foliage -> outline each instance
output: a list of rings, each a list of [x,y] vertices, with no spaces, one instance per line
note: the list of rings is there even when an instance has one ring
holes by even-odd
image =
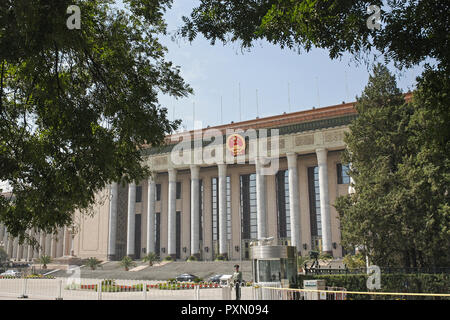
[[[429,58],[433,58],[448,65],[449,37],[450,25],[448,15],[450,4],[444,1],[404,1],[358,0],[338,1],[304,0],[299,1],[285,0],[268,0],[262,1],[244,0],[240,1],[230,0],[201,0],[189,17],[183,17],[184,25],[178,33],[191,41],[200,33],[214,45],[216,41],[227,42],[239,42],[243,48],[249,48],[263,39],[273,44],[302,51],[308,51],[313,47],[327,49],[331,58],[338,58],[345,52],[352,53],[358,60],[361,56],[372,54],[374,48],[385,55],[385,59],[390,59],[402,66],[411,66]],[[380,30],[370,30],[367,25],[370,14],[366,11],[371,4],[381,7],[382,26]]]
[[[217,255],[215,259],[215,261],[226,261],[228,260],[226,256],[222,255]]]
[[[297,260],[297,264],[299,268],[303,268],[305,264],[306,264],[311,261],[311,258],[308,256],[298,256]]]
[[[332,260],[333,258],[333,256],[331,254],[327,253],[321,252],[319,255],[318,259],[321,260]]]
[[[41,264],[43,269],[47,269],[47,264],[51,263],[52,260],[50,256],[46,255],[42,255],[39,259],[39,263]]]
[[[376,291],[384,292],[419,293],[432,293],[436,294],[443,293],[447,293],[450,286],[450,274],[381,274],[381,289]],[[299,275],[298,278],[300,286],[303,287],[303,280],[322,279],[326,281],[326,286],[331,287],[337,287],[344,288],[348,291],[363,292],[368,292],[367,287],[367,282],[368,276],[364,274],[341,274],[339,275]],[[383,296],[355,295],[353,294],[348,296],[352,299],[391,299],[396,298],[393,296]],[[415,297],[408,297],[408,299],[427,299],[427,297],[421,296]]]
[[[116,5],[120,1],[77,1],[81,11],[81,30],[69,30],[66,25],[67,9],[74,2],[69,0],[56,1],[50,5],[45,1],[0,1],[0,147],[0,181],[9,181],[14,195],[14,202],[8,196],[0,195],[0,222],[6,226],[11,236],[30,240],[25,231],[33,227],[51,234],[61,227],[70,225],[77,210],[90,214],[98,193],[114,180],[124,183],[145,178],[149,175],[141,150],[147,145],[157,146],[162,144],[166,135],[171,133],[180,125],[180,120],[172,121],[167,120],[167,109],[158,103],[158,94],[163,93],[177,98],[189,95],[193,91],[181,78],[179,69],[165,58],[167,49],[159,43],[159,37],[167,32],[163,15],[171,5],[171,0],[144,1],[124,0],[125,11]]]
[[[159,261],[159,257],[156,253],[152,252],[144,256],[143,261],[149,263],[149,266],[152,266],[154,262]]]
[[[363,268],[367,265],[366,264],[365,256],[360,253],[358,253],[354,255],[348,254],[343,258],[343,262],[347,268],[352,269],[359,268]]]
[[[167,256],[162,260],[167,261],[173,261],[173,260],[172,256],[169,255]]]
[[[188,257],[187,260],[189,262],[193,261],[197,261],[197,260],[196,256],[192,256],[192,255]]]
[[[120,263],[120,264],[123,268],[124,266],[125,271],[128,271],[130,267],[135,267],[136,265],[136,264],[132,259],[132,258],[128,256],[124,256]]]
[[[431,266],[448,266],[450,262],[450,213],[448,187],[450,180],[449,149],[448,106],[449,79],[441,72],[430,70],[419,80],[418,89],[411,103],[406,103],[393,77],[384,66],[378,65],[374,70],[364,91],[356,106],[359,116],[350,126],[350,132],[345,138],[348,148],[343,157],[343,161],[351,164],[350,174],[355,184],[355,193],[338,198],[335,205],[339,213],[342,230],[342,244],[349,249],[359,247],[364,255],[368,255],[370,262],[380,266],[424,267]]]
[[[85,261],[85,265],[89,267],[91,270],[95,270],[101,263],[98,259],[94,257],[90,257]]]

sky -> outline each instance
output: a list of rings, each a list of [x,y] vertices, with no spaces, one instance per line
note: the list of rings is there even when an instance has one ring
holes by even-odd
[[[189,130],[193,129],[193,119],[201,122],[203,127],[217,125],[269,116],[327,106],[354,101],[361,93],[368,81],[369,73],[366,65],[358,65],[352,60],[350,55],[345,55],[339,60],[331,60],[326,50],[314,49],[308,53],[299,54],[295,51],[278,47],[262,41],[258,43],[249,51],[242,52],[239,44],[223,44],[219,42],[213,46],[201,34],[191,43],[182,39],[174,43],[169,36],[160,40],[168,49],[167,59],[181,68],[181,74],[185,80],[194,90],[194,94],[186,98],[177,100],[169,96],[160,95],[161,106],[169,108],[169,119],[182,119],[184,128]],[[189,14],[198,1],[188,0],[175,0],[172,8],[165,14],[169,32],[174,32],[182,23],[181,17]],[[405,92],[414,89],[417,77],[421,72],[421,67],[400,72],[390,66],[390,68],[398,78],[398,86]],[[239,85],[241,89],[241,108],[239,108]]]

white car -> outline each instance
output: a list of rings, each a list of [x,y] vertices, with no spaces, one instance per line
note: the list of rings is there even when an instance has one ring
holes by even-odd
[[[18,272],[20,271],[10,269],[5,272],[1,273],[0,276],[12,276],[17,277],[21,276],[21,272]]]

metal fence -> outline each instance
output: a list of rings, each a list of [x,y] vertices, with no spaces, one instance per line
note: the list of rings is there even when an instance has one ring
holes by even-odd
[[[396,274],[400,273],[407,274],[450,274],[450,267],[440,267],[418,268],[409,268],[385,267],[381,269],[381,273],[386,274]],[[318,275],[337,274],[367,274],[367,268],[351,268],[353,269],[345,268],[337,268],[317,267],[315,268],[304,268],[304,274]]]
[[[231,287],[207,288],[201,287],[197,285],[187,288],[187,286],[173,289],[163,288],[158,287],[160,282],[154,281],[130,280],[113,280],[57,278],[52,279],[15,278],[17,279],[0,279],[0,296],[13,299],[20,298],[59,300],[225,300],[235,300],[235,294]],[[243,287],[241,290],[241,300],[247,300],[252,299],[252,287]]]
[[[253,298],[255,300],[358,300],[362,299],[367,300],[403,300],[418,299],[423,300],[427,299],[440,300],[450,300],[450,293],[445,294],[421,293],[406,293],[384,292],[356,292],[348,291],[344,288],[330,287],[326,287],[325,290],[297,289],[280,288],[272,287],[255,286],[252,290]]]

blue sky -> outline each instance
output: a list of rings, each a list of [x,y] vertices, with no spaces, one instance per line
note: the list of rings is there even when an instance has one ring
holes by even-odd
[[[265,42],[260,42],[249,51],[242,52],[238,44],[227,44],[217,43],[214,47],[200,35],[191,43],[184,40],[174,42],[168,37],[160,40],[170,50],[166,58],[181,67],[181,74],[194,90],[194,95],[178,100],[168,96],[160,96],[161,105],[168,108],[170,120],[174,118],[182,119],[186,129],[193,129],[194,106],[195,102],[195,120],[202,122],[203,127],[217,125],[234,121],[253,119],[258,115],[262,117],[303,110],[354,101],[356,96],[361,93],[368,81],[369,73],[365,65],[357,65],[348,54],[339,60],[331,60],[326,50],[315,49],[308,53],[299,54],[293,50],[283,49]],[[182,24],[181,15],[188,15],[197,1],[175,1],[172,9],[167,12],[168,32],[174,31]],[[398,77],[398,86],[405,92],[414,88],[417,76],[421,73],[422,67],[399,72],[391,68]],[[239,82],[241,89],[241,112],[239,108]],[[221,113],[221,96],[223,104]],[[258,90],[258,109],[257,106],[257,94]]]

